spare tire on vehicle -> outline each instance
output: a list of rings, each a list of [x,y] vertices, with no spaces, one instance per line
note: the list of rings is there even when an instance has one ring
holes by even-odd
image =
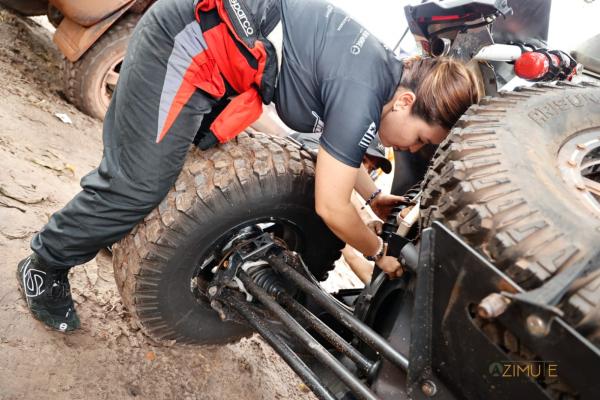
[[[175,185],[159,206],[127,236],[113,247],[113,263],[116,281],[125,306],[147,334],[154,338],[201,344],[220,344],[233,341],[252,332],[247,326],[233,322],[222,322],[207,302],[206,283],[212,277],[211,269],[221,261],[215,254],[226,253],[232,243],[252,237],[253,231],[269,232],[286,243],[288,248],[298,252],[316,279],[323,280],[339,255],[343,245],[316,214],[314,208],[314,160],[310,154],[288,139],[268,136],[263,134],[242,134],[231,142],[203,152],[195,148],[190,151],[184,167]]]
[[[441,221],[477,249],[525,289],[538,287],[561,271],[585,263],[590,263],[590,272],[576,281],[559,306],[565,313],[565,318],[589,338],[600,344],[600,87],[595,85],[547,84],[506,93],[499,93],[499,97],[487,98],[464,115],[438,150],[424,181],[421,205],[423,209],[423,225],[428,226],[435,220]]]

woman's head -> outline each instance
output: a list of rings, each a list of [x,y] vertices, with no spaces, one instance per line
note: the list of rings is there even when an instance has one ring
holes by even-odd
[[[384,107],[380,124],[379,135],[382,142],[385,146],[391,146],[401,150],[408,150],[414,152],[427,143],[439,144],[444,140],[451,128],[465,111],[480,98],[479,84],[474,74],[463,63],[447,57],[433,58],[414,57],[404,61],[404,70],[400,84],[393,97]]]

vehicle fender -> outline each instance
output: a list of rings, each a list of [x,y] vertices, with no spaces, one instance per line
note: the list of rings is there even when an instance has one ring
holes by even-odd
[[[53,39],[60,50],[70,62],[76,62],[115,22],[121,18],[123,14],[135,4],[135,0],[130,0],[126,2],[120,0],[119,3],[125,3],[120,8],[110,14],[105,18],[90,26],[85,26],[70,17],[66,14],[56,31]]]
[[[66,17],[80,25],[86,27],[90,27],[102,21],[110,16],[116,11],[129,4],[132,0],[90,0],[86,1],[76,0],[51,0],[50,3],[62,13]]]

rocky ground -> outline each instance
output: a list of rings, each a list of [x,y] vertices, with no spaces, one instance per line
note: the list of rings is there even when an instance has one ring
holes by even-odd
[[[82,329],[71,335],[52,332],[30,316],[18,291],[14,275],[17,261],[29,254],[29,239],[48,219],[78,191],[80,178],[95,166],[101,157],[101,123],[79,112],[63,98],[60,67],[61,57],[52,45],[49,32],[30,20],[18,18],[5,10],[0,11],[0,399],[245,399],[297,399],[312,398],[306,387],[266,344],[256,337],[223,347],[163,346],[151,341],[135,328],[121,302],[113,278],[110,255],[104,254],[82,267],[72,270],[71,281],[76,304],[82,320]],[[66,114],[73,123],[63,123],[55,114]]]

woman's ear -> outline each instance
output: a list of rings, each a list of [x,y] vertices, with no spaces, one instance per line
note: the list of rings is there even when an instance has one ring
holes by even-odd
[[[410,109],[415,101],[416,97],[412,91],[408,90],[399,90],[394,97],[393,111],[398,111],[403,110]]]

